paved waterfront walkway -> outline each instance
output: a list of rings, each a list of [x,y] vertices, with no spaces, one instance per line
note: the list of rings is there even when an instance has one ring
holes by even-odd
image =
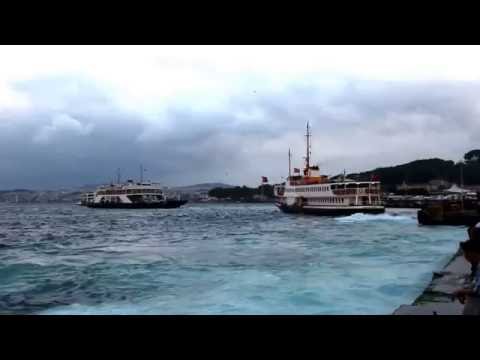
[[[464,305],[454,298],[453,292],[459,288],[463,287],[464,283],[470,274],[470,264],[464,258],[461,252],[458,251],[447,266],[440,272],[434,272],[432,280],[428,287],[424,291],[414,302],[412,305],[402,305],[394,311],[393,315],[462,315]]]

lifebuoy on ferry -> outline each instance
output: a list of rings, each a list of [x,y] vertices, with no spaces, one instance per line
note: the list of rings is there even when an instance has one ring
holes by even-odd
[[[285,201],[286,203],[286,205],[291,206],[293,206],[295,203],[295,199],[291,197],[287,197]]]
[[[298,197],[300,198],[297,198],[296,204],[298,207],[302,207],[304,202],[304,201],[303,197]]]

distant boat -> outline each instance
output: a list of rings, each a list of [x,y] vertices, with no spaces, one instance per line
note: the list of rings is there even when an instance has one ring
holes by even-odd
[[[307,146],[306,163],[302,176],[300,169],[294,168],[294,176],[291,175],[289,150],[289,175],[286,182],[274,185],[274,195],[276,199],[276,206],[284,212],[333,216],[340,215],[348,215],[356,213],[365,213],[376,214],[385,212],[385,207],[382,199],[381,184],[377,179],[372,178],[372,181],[357,181],[348,179],[344,176],[334,179],[320,173],[319,166],[310,166],[310,128],[307,122]]]
[[[126,184],[113,184],[97,188],[96,191],[84,193],[81,196],[80,204],[92,208],[107,208],[111,209],[115,208],[126,209],[142,209],[147,208],[151,209],[158,208],[177,208],[187,203],[187,200],[168,198],[164,193],[160,185],[149,182],[141,182],[135,183],[130,179]]]

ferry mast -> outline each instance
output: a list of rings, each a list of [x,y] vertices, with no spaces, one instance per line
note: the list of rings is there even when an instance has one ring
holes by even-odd
[[[311,150],[310,139],[311,135],[309,123],[307,120],[307,131],[306,135],[305,135],[307,139],[306,154],[306,159],[305,157],[306,163],[306,171],[305,175],[309,176],[310,174],[310,162]]]

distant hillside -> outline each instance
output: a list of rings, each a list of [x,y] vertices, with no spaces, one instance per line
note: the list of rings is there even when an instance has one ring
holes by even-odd
[[[41,203],[58,202],[73,203],[79,201],[81,193],[87,191],[94,191],[99,185],[85,185],[77,188],[68,188],[60,190],[46,190],[46,191],[22,189],[4,190],[0,190],[0,202],[4,202],[35,203]],[[232,188],[235,186],[221,183],[204,183],[187,186],[170,188],[168,192],[169,193],[173,192],[185,195],[185,198],[190,199],[198,193],[207,193],[214,188]]]
[[[222,183],[200,183],[202,184],[188,185],[190,186],[174,187],[170,188],[170,190],[186,193],[201,192],[207,192],[215,188],[234,188],[235,186]]]
[[[63,202],[70,203],[79,201],[81,192],[77,191],[44,191],[26,190],[22,189],[20,190],[8,190],[0,191],[0,202],[4,202],[33,203],[40,203],[59,202]]]
[[[256,188],[252,188],[244,186],[240,187],[240,186],[228,188],[215,188],[209,191],[208,196],[226,200],[239,201],[245,201],[249,202],[258,200],[258,197],[263,194],[267,198],[273,198],[273,185],[262,185]]]
[[[389,191],[393,191],[396,186],[404,182],[412,184],[427,183],[433,180],[444,180],[453,183],[461,184],[461,167],[463,167],[463,183],[466,185],[476,185],[480,184],[480,150],[473,150],[465,154],[463,164],[437,158],[418,160],[403,164],[391,167],[383,167],[368,171],[359,173],[348,174],[349,177],[359,180],[370,180],[372,175],[377,175],[380,179],[384,188]],[[470,154],[477,154],[478,151],[478,157]]]

